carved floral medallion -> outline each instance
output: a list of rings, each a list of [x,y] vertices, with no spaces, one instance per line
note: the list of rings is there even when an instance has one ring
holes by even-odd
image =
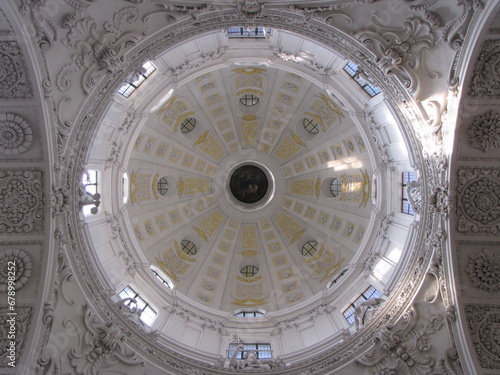
[[[458,179],[459,183],[457,189],[458,193],[457,206],[458,228],[459,232],[468,232],[466,231],[479,232],[496,233],[500,226],[500,179],[498,170],[477,169],[475,170],[460,170],[458,173]]]
[[[33,231],[38,231],[43,229],[44,210],[43,195],[43,173],[40,171],[16,170],[18,171],[6,170],[0,170],[0,233],[25,233]]]

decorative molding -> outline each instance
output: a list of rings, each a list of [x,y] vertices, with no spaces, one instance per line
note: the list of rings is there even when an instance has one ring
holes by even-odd
[[[487,304],[483,305],[477,304],[467,304],[465,308],[466,319],[470,337],[473,346],[476,352],[477,357],[482,368],[493,370],[494,369],[500,369],[500,344],[498,338],[500,335],[499,314],[500,316],[500,306]]]
[[[64,65],[59,72],[56,79],[58,89],[64,93],[73,85],[69,76],[72,72],[79,71],[83,73],[82,82],[82,87],[85,93],[89,93],[105,73],[114,73],[122,69],[126,63],[125,53],[141,39],[141,35],[137,33],[125,33],[121,31],[122,22],[133,23],[138,19],[138,11],[135,6],[124,7],[113,15],[112,22],[106,21],[103,26],[103,31],[98,30],[98,25],[94,19],[78,11],[64,20],[63,25],[68,31],[66,38],[61,41],[69,48],[73,48],[77,52],[72,56],[73,61]]]
[[[16,155],[27,151],[33,139],[33,133],[31,128],[22,117],[12,113],[0,113],[0,153],[8,155]]]
[[[9,234],[16,234],[40,231],[44,229],[43,172],[38,170],[0,170],[0,233]]]
[[[469,260],[465,270],[474,287],[491,292],[496,292],[500,290],[500,255],[495,254],[488,250],[483,250],[481,251],[469,256]]]
[[[429,341],[429,336],[440,330],[443,325],[443,318],[439,315],[433,315],[427,319],[425,325],[421,324],[417,325],[417,313],[413,306],[396,324],[383,326],[373,338],[373,344],[371,348],[363,354],[361,358],[355,361],[357,364],[372,368],[373,373],[388,374],[394,374],[398,373],[412,375],[428,374],[435,369],[435,357],[427,353],[431,348]]]
[[[418,181],[410,181],[407,185],[407,193],[408,199],[415,213],[420,214],[422,213],[423,195],[423,190],[424,188],[421,179],[418,179]]]
[[[473,70],[469,86],[469,90],[467,94],[470,97],[481,97],[500,98],[500,75],[496,68],[500,62],[500,39],[491,39],[485,41],[482,48]]]
[[[22,13],[23,11],[28,20],[29,24],[31,25],[38,45],[41,50],[46,52],[50,50],[58,39],[58,30],[56,26],[49,17],[47,13],[50,10],[44,0],[35,0],[30,3],[26,2],[19,8]]]
[[[471,147],[479,149],[485,152],[485,153],[490,150],[495,149],[500,147],[500,113],[498,112],[490,111],[482,115],[475,117],[470,127],[467,131],[467,133],[471,142]]]
[[[126,343],[126,336],[115,323],[108,321],[102,323],[95,313],[89,309],[88,305],[84,305],[84,312],[83,323],[86,330],[80,337],[80,342],[78,348],[71,348],[68,353],[70,364],[77,375],[99,375],[103,369],[107,368],[116,363],[120,362],[128,366],[144,365],[144,363],[139,361],[134,352],[127,348]]]
[[[15,41],[0,41],[0,70],[1,74],[0,81],[0,99],[29,99],[33,98],[33,88],[28,75],[28,70],[19,44]]]
[[[495,234],[500,228],[500,216],[498,213],[498,209],[500,202],[500,171],[497,169],[463,169],[458,171],[457,202],[457,210],[458,232],[480,232],[490,234]]]
[[[419,78],[416,72],[420,65],[421,56],[424,50],[429,50],[435,47],[436,42],[433,30],[433,25],[426,20],[413,16],[406,19],[403,24],[403,29],[395,31],[391,29],[385,28],[381,25],[377,25],[381,32],[369,31],[358,32],[355,37],[376,55],[375,61],[378,67],[387,75],[394,75],[400,80],[408,91],[412,94],[416,92],[419,85]]]
[[[11,354],[10,347],[14,347],[15,354],[14,356],[14,367],[18,362],[22,355],[28,336],[33,316],[33,307],[29,306],[23,306],[17,305],[15,308],[15,315],[12,315],[12,312],[9,307],[0,307],[0,331],[3,333],[0,336],[0,346],[2,350],[0,353],[0,368],[12,368],[9,364],[13,360],[8,358]],[[9,332],[15,332],[15,338],[9,338]]]
[[[18,249],[8,249],[0,252],[0,275],[0,292],[6,292],[11,284],[13,281],[15,290],[16,292],[24,285],[25,285],[30,278],[33,266],[29,255],[25,251]],[[11,269],[13,267],[14,276],[11,280],[11,273],[6,271]]]

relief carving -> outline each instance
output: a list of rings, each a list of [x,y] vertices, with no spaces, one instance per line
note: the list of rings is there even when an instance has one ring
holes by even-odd
[[[14,270],[14,283],[15,291],[19,290],[22,286],[26,284],[31,275],[33,266],[29,255],[25,251],[18,249],[8,249],[0,252],[0,274],[0,292],[7,292],[9,283],[8,274],[7,270],[11,267],[12,263],[15,263]]]
[[[18,171],[6,170],[0,170],[0,233],[7,234],[13,234],[26,233],[34,231],[39,231],[43,229],[44,210],[43,193],[43,173],[40,171],[16,170]]]
[[[500,317],[500,310],[499,306],[493,305],[484,305],[468,304],[465,308],[467,324],[470,337],[481,367],[489,369],[500,369]]]
[[[500,147],[500,113],[492,111],[490,111],[482,115],[475,117],[472,124],[468,130],[467,133],[471,142],[471,146],[486,152]]]
[[[16,41],[0,41],[0,99],[27,99],[33,97],[33,89],[31,83],[27,74],[28,70],[21,52],[21,48]]]
[[[470,256],[469,261],[465,270],[474,287],[491,292],[495,292],[500,290],[500,256],[487,250],[483,250]]]
[[[132,23],[137,20],[138,12],[135,7],[126,7],[115,13],[112,22],[105,22],[103,26],[104,30],[100,31],[94,19],[79,12],[67,17],[63,24],[64,28],[69,30],[63,42],[66,46],[77,51],[73,56],[73,61],[64,65],[57,76],[57,87],[63,92],[68,90],[73,85],[69,76],[72,72],[79,71],[83,73],[82,84],[85,93],[88,93],[105,73],[114,73],[123,68],[125,61],[125,52],[137,43],[141,35],[137,33],[122,33],[121,28],[122,22]]]
[[[12,113],[0,113],[0,153],[8,155],[16,155],[25,152],[31,144],[33,137],[33,133],[30,127],[22,117]]]
[[[470,82],[468,96],[471,97],[500,97],[500,74],[497,68],[500,63],[500,40],[486,40],[483,45],[482,49],[476,62]]]
[[[403,25],[403,29],[386,31],[381,34],[373,31],[368,31],[358,32],[356,35],[359,40],[376,55],[375,61],[380,69],[387,75],[394,75],[400,80],[409,92],[413,94],[417,90],[419,82],[417,71],[419,67],[422,54],[424,50],[429,50],[434,47],[436,42],[433,31],[433,25],[427,21],[417,17],[411,17],[406,19]],[[385,29],[379,25],[383,31]]]
[[[458,185],[457,189],[458,195],[457,207],[458,231],[463,232],[483,232],[492,234],[497,232],[500,227],[500,171],[491,169],[478,169],[474,170],[458,170]]]
[[[11,345],[11,340],[9,337],[8,333],[13,331],[11,327],[15,327],[15,345],[13,345],[15,353],[14,358],[20,359],[25,346],[32,320],[33,314],[33,307],[19,306],[18,304],[15,308],[16,316],[9,315],[9,311],[12,314],[8,307],[4,307],[0,308],[0,332],[3,332],[0,336],[0,347],[2,348],[0,352],[0,368],[13,368],[8,365],[12,362],[12,358],[7,358],[11,355],[9,349]],[[14,359],[15,365],[17,363]]]
[[[76,374],[81,375],[99,375],[103,369],[119,362],[126,365],[131,366],[144,365],[138,359],[134,352],[130,350],[126,347],[126,336],[115,323],[109,322],[101,322],[98,318],[95,313],[91,311],[87,305],[85,305],[83,322],[86,330],[85,334],[80,336],[81,340],[77,348],[71,348],[68,353],[69,360]]]
[[[439,315],[433,315],[427,320],[425,324],[417,324],[417,314],[414,308],[411,308],[397,324],[384,326],[373,338],[373,346],[358,359],[356,363],[363,366],[371,367],[374,373],[381,374],[405,374],[412,375],[429,374],[434,370],[436,361],[435,358],[427,353],[431,348],[429,341],[429,336],[440,330],[443,325],[442,317]]]

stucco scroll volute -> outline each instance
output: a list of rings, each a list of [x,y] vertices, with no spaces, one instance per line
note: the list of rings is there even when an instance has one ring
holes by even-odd
[[[419,80],[417,71],[421,63],[422,53],[426,50],[432,49],[436,43],[432,24],[418,17],[409,17],[404,22],[401,29],[395,30],[381,27],[382,33],[369,30],[367,31],[358,32],[356,36],[366,47],[374,53],[375,57],[375,61],[379,68],[387,75],[392,75],[398,78],[409,92],[413,94],[416,92],[419,85]]]
[[[62,41],[67,47],[71,48],[76,52],[72,57],[73,61],[64,65],[58,74],[56,80],[58,89],[65,93],[72,85],[70,77],[71,72],[79,71],[83,73],[82,84],[84,92],[88,93],[105,73],[114,73],[123,69],[126,61],[125,52],[135,45],[141,37],[138,33],[128,33],[121,30],[122,23],[126,22],[130,24],[137,20],[138,12],[135,7],[125,7],[114,14],[112,21],[104,23],[103,30],[99,30],[96,21],[90,17],[78,12],[66,18],[63,25],[68,31],[67,35]]]
[[[101,322],[93,311],[85,304],[83,321],[86,332],[82,335],[78,348],[71,348],[68,353],[69,360],[76,374],[83,375],[95,375],[99,374],[101,370],[117,363],[121,363],[130,366],[144,365],[138,359],[134,352],[129,349],[126,345],[126,336],[115,323],[109,322]]]
[[[437,361],[434,356],[429,354],[431,347],[429,343],[429,336],[440,330],[443,325],[443,319],[441,315],[431,315],[424,324],[417,324],[418,317],[415,308],[412,306],[396,324],[392,324],[382,327],[380,331],[373,337],[373,346],[355,361],[359,365],[373,368],[373,373],[382,374],[407,374],[411,375],[428,374],[436,374],[435,369]]]

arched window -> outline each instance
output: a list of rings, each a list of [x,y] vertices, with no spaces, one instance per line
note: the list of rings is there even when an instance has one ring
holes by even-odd
[[[190,255],[195,255],[197,252],[197,248],[195,244],[191,241],[187,240],[182,240],[181,243],[181,249],[185,254]]]
[[[381,298],[381,293],[371,285],[349,305],[349,307],[342,312],[343,315],[349,324],[351,325],[355,322],[355,318],[354,314],[355,312],[356,306],[365,301],[372,298]]]
[[[187,118],[181,122],[180,126],[181,130],[182,133],[186,134],[190,132],[195,128],[196,124],[197,123],[195,118],[189,117],[191,118]]]
[[[241,274],[246,277],[252,277],[256,275],[259,271],[259,270],[256,266],[250,265],[246,265],[248,266],[243,267],[240,271]]]
[[[127,285],[118,295],[122,300],[128,298],[132,299],[123,304],[132,310],[137,309],[140,313],[140,320],[150,327],[156,318],[158,313],[133,289]]]
[[[336,197],[341,194],[342,186],[341,181],[337,178],[333,178],[330,185],[330,191],[333,196]]]
[[[256,95],[252,94],[246,94],[239,98],[240,103],[246,106],[254,106],[259,102],[259,98]]]
[[[316,241],[307,241],[302,247],[302,248],[301,252],[303,256],[305,256],[309,257],[314,255],[318,250],[318,242]]]
[[[309,118],[304,118],[303,120],[303,124],[304,128],[308,133],[313,134],[318,134],[320,130],[319,127],[318,123],[313,120]]]
[[[157,183],[157,190],[160,195],[164,195],[167,193],[168,189],[168,185],[167,181],[165,177],[163,177],[159,179]]]

